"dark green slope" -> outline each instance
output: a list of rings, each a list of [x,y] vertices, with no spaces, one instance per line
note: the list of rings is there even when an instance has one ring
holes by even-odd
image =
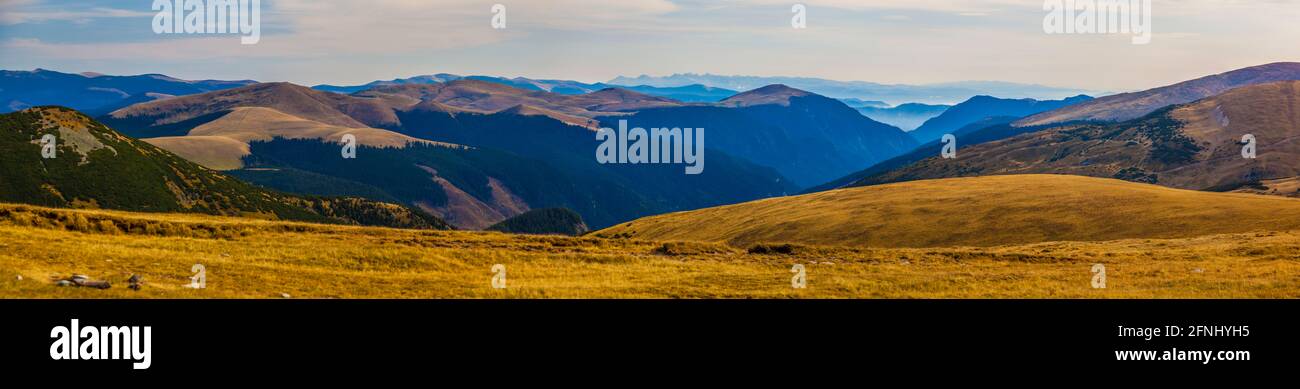
[[[562,208],[551,208],[549,209],[540,209],[529,211],[496,224],[488,228],[487,230],[521,234],[548,234],[578,236],[590,231],[579,214],[571,210]]]
[[[268,191],[200,166],[149,144],[129,138],[74,110],[60,107],[40,107],[0,116],[0,201],[58,207],[97,208],[149,212],[185,212],[344,224],[373,225],[412,228],[448,228],[441,220],[402,206],[354,198],[334,198],[294,196]],[[47,134],[57,137],[56,158],[44,158],[40,141]]]

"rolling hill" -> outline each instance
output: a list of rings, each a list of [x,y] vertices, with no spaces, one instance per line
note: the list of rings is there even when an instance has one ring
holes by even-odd
[[[149,138],[141,139],[185,158],[216,170],[235,170],[243,167],[243,159],[251,154],[249,143],[257,141],[271,141],[277,138],[290,139],[314,139],[332,143],[341,143],[344,135],[353,135],[359,145],[383,148],[404,148],[411,144],[434,144],[446,147],[462,147],[454,145],[413,138],[391,131],[379,129],[346,127],[327,124],[286,114],[271,108],[255,107],[239,107],[215,120],[199,125],[183,136]]]
[[[133,105],[113,112],[101,118],[107,124],[131,136],[140,138],[187,135],[189,129],[226,115],[236,108],[249,107],[269,108],[290,115],[334,126],[357,128],[391,126],[399,124],[388,103],[378,99],[360,98],[315,90],[287,83],[261,83],[242,87]],[[167,127],[167,125],[186,124],[182,126]],[[159,131],[160,127],[171,131]]]
[[[599,116],[618,115],[624,112],[650,108],[679,106],[683,103],[669,99],[627,90],[610,88],[579,95],[567,95],[541,91],[532,91],[490,82],[466,79],[443,83],[402,85],[377,87],[353,94],[355,97],[396,102],[390,109],[407,110],[414,108],[432,108],[457,112],[491,113],[498,112],[548,116],[574,126],[593,126],[592,119]]]
[[[144,142],[127,137],[73,110],[59,107],[39,107],[0,116],[0,183],[0,201],[62,207],[111,209],[153,212],[183,212],[330,223],[372,225],[417,228],[448,228],[441,220],[398,205],[354,198],[334,198],[294,196],[268,191],[205,168]],[[56,144],[54,158],[45,158],[40,141],[45,135],[54,135]]]
[[[1295,142],[1300,135],[1300,81],[1286,81],[1238,88],[1223,94],[1188,104],[1165,108],[1142,118],[1115,124],[1072,124],[1045,129],[960,149],[957,159],[943,160],[935,155],[915,163],[863,178],[854,185],[867,185],[911,180],[984,175],[1050,173],[1110,177],[1193,190],[1229,190],[1255,185],[1262,180],[1284,179],[1299,176],[1300,143]],[[1248,133],[1257,138],[1257,159],[1242,158],[1242,139]]]
[[[1189,191],[1109,179],[1059,175],[1017,175],[931,180],[844,189],[798,196],[767,199],[741,204],[650,217],[598,231],[595,236],[661,240],[723,242],[743,247],[760,243],[887,247],[993,246],[1058,241],[1097,241],[1123,239],[1179,238],[1263,230],[1274,231],[1300,229],[1300,200],[1281,197]]]
[[[1204,77],[1167,86],[1138,92],[1120,94],[1103,97],[1092,101],[1034,115],[1018,121],[1014,124],[1019,127],[1027,127],[1085,121],[1092,122],[1116,122],[1130,120],[1145,116],[1167,106],[1187,103],[1217,95],[1236,88],[1279,81],[1300,80],[1300,63],[1271,63]]]

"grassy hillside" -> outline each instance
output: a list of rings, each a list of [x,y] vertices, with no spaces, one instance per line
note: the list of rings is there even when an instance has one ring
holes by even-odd
[[[599,231],[595,235],[660,240],[682,240],[724,242],[743,247],[762,242],[782,242],[869,247],[913,247],[986,246],[1057,241],[1096,241],[1136,238],[1182,238],[1215,234],[1300,229],[1300,200],[1276,197],[1188,191],[1116,180],[1057,175],[1014,175],[920,181],[837,190],[800,196],[768,199],[742,204],[650,217]]]
[[[1281,81],[1300,80],[1300,63],[1283,62],[1245,68],[1139,92],[1123,93],[1104,97],[1084,103],[1070,106],[1027,117],[1014,124],[1019,127],[1029,127],[1082,121],[1117,122],[1139,118],[1167,106],[1187,103],[1217,95],[1236,88]]]
[[[579,214],[571,210],[563,208],[549,208],[529,211],[491,226],[486,230],[510,233],[534,234],[581,235],[589,231],[588,227]]]
[[[1171,298],[1300,298],[1300,232],[1223,235],[1173,240],[1131,240],[1090,243],[1055,243],[985,248],[911,249],[822,248],[797,246],[751,253],[716,244],[651,242],[638,240],[510,235],[496,233],[403,230],[277,222],[195,215],[136,214],[110,211],[61,210],[0,204],[0,298],[283,298],[283,293],[293,298]],[[81,273],[114,284],[109,290],[55,286],[55,280]],[[1106,264],[1108,288],[1091,289],[1092,265]],[[206,289],[188,289],[193,264],[205,265]],[[791,288],[792,265],[803,264],[807,272],[807,289]],[[494,264],[506,266],[506,289],[493,289],[491,283]],[[135,273],[147,282],[139,292],[126,289],[126,280]]]
[[[1064,125],[1016,135],[1002,140],[980,143],[978,137],[988,132],[1014,129],[1007,126],[995,126],[980,131],[973,140],[959,135],[960,150],[956,159],[941,159],[936,146],[925,159],[887,169],[874,168],[853,185],[867,185],[914,180],[1006,174],[1067,174],[1115,178],[1185,189],[1227,191],[1260,182],[1300,176],[1296,161],[1300,154],[1300,85],[1300,81],[1286,81],[1243,87],[1189,104],[1167,107],[1142,118],[1121,123]],[[1242,158],[1243,136],[1250,134],[1257,139],[1257,159]]]
[[[287,195],[262,189],[200,166],[147,143],[127,137],[73,110],[56,107],[43,107],[0,116],[0,184],[0,201],[60,207],[113,209],[154,212],[184,212],[330,223],[376,225],[417,228],[447,228],[442,221],[398,205],[359,199],[345,199]],[[56,136],[56,158],[43,158],[39,140],[46,135]]]

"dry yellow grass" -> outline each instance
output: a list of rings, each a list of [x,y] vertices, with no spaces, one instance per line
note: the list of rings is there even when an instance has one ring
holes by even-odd
[[[770,252],[787,251],[791,254],[752,255],[749,250],[708,243],[662,243],[622,239],[516,236],[495,233],[422,231],[318,225],[185,215],[166,215],[51,209],[0,204],[0,298],[279,298],[282,292],[297,298],[1210,298],[1300,298],[1300,233],[1247,233],[1172,240],[1130,240],[1090,243],[1049,243],[981,248],[897,249],[774,247]],[[112,281],[113,289],[101,290],[54,286],[55,279],[76,273]],[[194,263],[207,267],[207,288],[200,291],[186,288]],[[1095,262],[1107,265],[1107,289],[1092,289],[1090,268]],[[790,268],[803,263],[808,273],[807,289],[792,289]],[[507,289],[492,289],[492,265],[506,265]],[[136,273],[148,282],[141,292],[127,290],[125,280]]]
[[[176,154],[190,161],[215,170],[235,170],[243,167],[243,158],[251,154],[250,145],[242,141],[222,136],[174,136],[142,139],[143,141]]]
[[[930,180],[846,189],[649,217],[596,232],[597,236],[614,236],[653,240],[687,240],[721,242],[742,246],[763,242],[787,242],[818,245],[876,247],[924,247],[987,246],[1054,241],[1099,241],[1136,238],[1183,238],[1230,233],[1300,230],[1300,200],[1269,196],[1188,191],[1110,179],[1060,175],[1016,175]]]

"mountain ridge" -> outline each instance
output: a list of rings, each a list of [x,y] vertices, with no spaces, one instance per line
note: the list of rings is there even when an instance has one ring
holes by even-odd
[[[1102,97],[1086,103],[1042,113],[1017,121],[1014,126],[1025,127],[1083,121],[1114,122],[1135,119],[1167,106],[1187,103],[1216,95],[1240,87],[1279,81],[1300,80],[1300,63],[1292,62],[1278,62],[1238,69],[1138,92],[1125,93]]]
[[[668,76],[658,77],[645,75],[634,77],[618,77],[606,83],[617,85],[646,85],[658,87],[670,87],[697,84],[734,90],[750,90],[773,84],[782,84],[832,98],[852,98],[883,101],[890,104],[914,103],[937,104],[954,104],[980,94],[989,94],[1015,98],[1060,99],[1081,94],[1097,95],[1101,92],[1075,89],[1050,87],[1038,85],[991,81],[973,81],[918,85],[886,84],[863,81],[840,81],[809,77],[732,76],[707,74],[679,73]]]
[[[0,114],[38,106],[54,105],[65,106],[95,115],[109,112],[129,105],[177,95],[189,95],[239,87],[256,83],[250,80],[229,81],[215,80],[183,80],[159,74],[149,74],[122,76],[107,75],[87,72],[82,74],[65,73],[42,69],[29,71],[18,71],[0,70]]]
[[[1232,189],[1260,181],[1300,176],[1300,169],[1291,164],[1300,153],[1300,143],[1294,141],[1300,134],[1300,81],[1283,81],[1242,87],[1191,103],[1166,107],[1138,119],[1110,124],[1069,124],[1052,127],[961,149],[956,160],[942,160],[932,157],[907,166],[864,178],[853,185],[871,185],[891,182],[973,175],[1047,173],[1110,177],[1194,190]],[[1257,157],[1253,159],[1242,158],[1242,138],[1249,134],[1258,138]]]
[[[311,87],[314,89],[345,94],[351,94],[381,87],[401,85],[421,85],[447,83],[459,80],[472,80],[495,83],[529,91],[542,91],[567,95],[587,94],[614,87],[686,102],[716,102],[737,93],[736,91],[702,85],[687,85],[664,88],[645,85],[615,85],[604,83],[586,83],[568,80],[539,80],[521,77],[511,78],[488,76],[464,76],[442,73],[431,75],[418,76],[382,81],[373,81],[366,84],[350,86],[318,85]]]

